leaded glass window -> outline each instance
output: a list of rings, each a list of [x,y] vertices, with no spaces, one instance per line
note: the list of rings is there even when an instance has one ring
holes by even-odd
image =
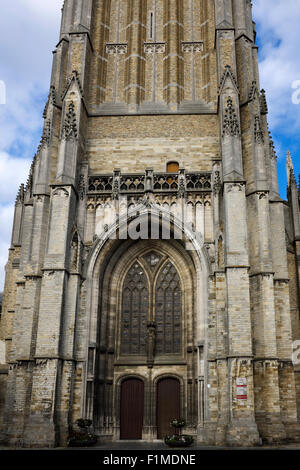
[[[147,253],[144,257],[144,258],[151,270],[154,271],[157,265],[160,261],[161,260],[161,256],[155,252],[153,251],[149,253]]]
[[[144,355],[145,353],[147,329],[147,323],[149,296],[148,282],[144,270],[138,262],[135,262],[129,270],[126,276],[123,287],[121,337],[121,354],[132,355]]]
[[[181,291],[180,280],[176,269],[173,264],[169,260],[163,267],[158,277],[156,285],[155,300],[156,328],[156,353],[161,354],[169,354],[180,353],[181,349]]]
[[[144,268],[137,259],[129,268],[122,287],[121,322],[121,355],[134,355],[145,356],[149,345],[149,335],[154,328],[153,350],[157,355],[180,354],[181,350],[182,318],[182,300],[181,283],[177,270],[170,260],[166,261],[160,269],[159,265],[163,257],[152,251],[143,256]],[[147,328],[147,324],[152,325],[152,330]],[[147,279],[145,271],[149,274]]]

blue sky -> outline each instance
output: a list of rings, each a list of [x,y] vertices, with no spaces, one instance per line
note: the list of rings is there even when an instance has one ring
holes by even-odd
[[[4,267],[7,260],[13,216],[14,203],[19,185],[26,182],[30,165],[40,140],[42,125],[42,114],[48,93],[52,61],[52,51],[58,41],[61,14],[62,0],[18,0],[11,2],[0,0],[1,9],[0,22],[0,86],[3,81],[6,87],[6,104],[0,104],[0,292],[3,288],[4,276]],[[293,104],[292,96],[295,91],[292,87],[293,82],[298,81],[300,90],[300,62],[299,58],[300,42],[300,0],[253,0],[253,13],[257,26],[260,65],[261,87],[266,90],[269,109],[269,123],[277,151],[280,189],[281,197],[286,198],[286,183],[285,158],[287,150],[291,150],[296,174],[300,173],[300,141],[299,137],[300,121],[300,105]]]
[[[297,90],[292,88],[294,82],[299,81],[298,88],[300,88],[300,63],[299,59],[300,39],[299,29],[300,21],[300,0],[253,0],[253,14],[257,27],[259,51],[260,71],[261,88],[266,90],[269,109],[268,118],[278,157],[278,172],[281,197],[286,198],[286,179],[285,160],[287,151],[290,150],[293,159],[296,176],[300,173],[300,141],[299,137],[300,125],[300,104],[294,104],[292,100],[293,95]]]

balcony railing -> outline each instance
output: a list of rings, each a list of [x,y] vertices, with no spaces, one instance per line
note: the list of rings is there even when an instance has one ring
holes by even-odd
[[[182,194],[190,192],[212,192],[212,174],[209,172],[186,172],[181,168],[178,173],[156,173],[151,170],[146,170],[145,174],[121,174],[120,170],[115,170],[113,174],[97,175],[89,176],[88,189],[88,194],[141,194],[146,192],[161,193],[178,193]]]

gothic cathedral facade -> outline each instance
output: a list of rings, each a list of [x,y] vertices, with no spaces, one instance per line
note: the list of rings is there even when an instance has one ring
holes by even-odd
[[[265,92],[260,89],[255,27],[250,0],[64,0],[60,37],[54,56],[49,97],[44,112],[44,127],[41,142],[32,164],[27,184],[21,186],[17,196],[0,325],[1,347],[5,347],[5,363],[0,365],[1,442],[28,447],[65,446],[70,426],[77,418],[90,418],[100,441],[131,439],[151,441],[165,437],[172,417],[186,420],[186,433],[193,435],[199,444],[245,446],[299,439],[300,369],[293,361],[293,343],[300,338],[299,309],[300,225],[298,191],[290,156],[288,160],[289,179],[288,202],[279,196],[276,156],[267,121],[268,112]]]

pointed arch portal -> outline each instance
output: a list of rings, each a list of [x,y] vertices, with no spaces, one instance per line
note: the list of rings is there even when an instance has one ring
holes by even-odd
[[[183,417],[195,430],[198,422],[199,400],[204,399],[204,394],[199,394],[197,378],[198,364],[197,342],[204,328],[207,309],[206,285],[207,279],[206,263],[198,257],[198,252],[189,252],[176,240],[160,240],[110,241],[98,251],[91,280],[90,327],[90,344],[96,344],[94,366],[87,369],[86,408],[99,434],[113,440],[124,439],[136,439],[151,440],[159,438],[170,432],[170,419]],[[129,412],[137,426],[127,424]],[[135,406],[131,403],[133,396],[137,396]]]

